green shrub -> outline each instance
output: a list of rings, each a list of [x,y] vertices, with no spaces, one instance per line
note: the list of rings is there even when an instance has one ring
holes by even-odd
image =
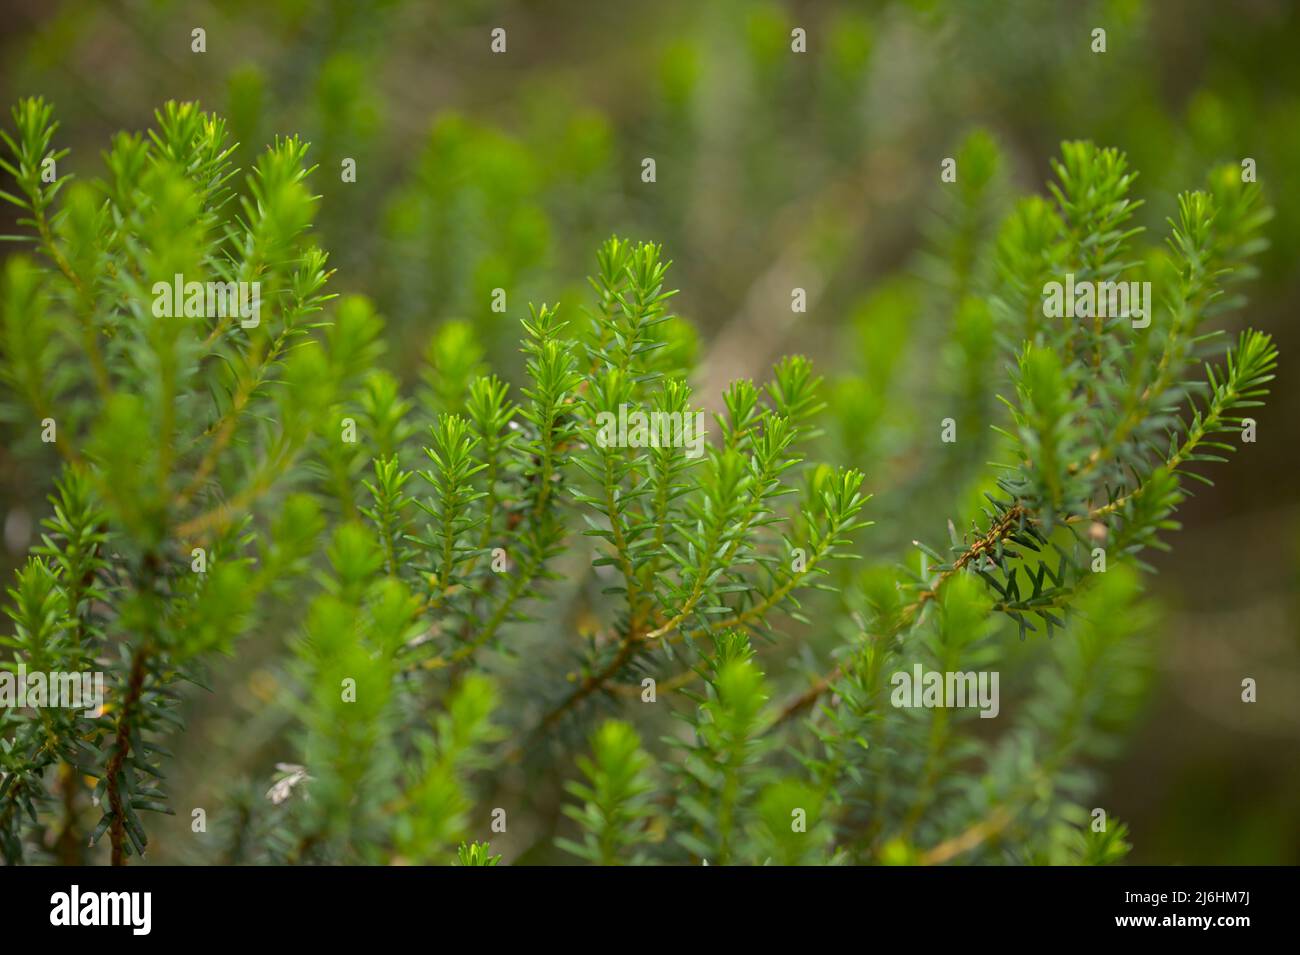
[[[222,119],[170,102],[148,136],[116,136],[100,181],[43,175],[54,152],[52,109],[32,99],[16,107],[6,169],[36,254],[9,258],[2,287],[4,414],[29,435],[26,455],[52,443],[62,462],[43,536],[11,589],[11,669],[107,673],[105,710],[0,709],[0,848],[6,860],[82,862],[85,843],[107,838],[114,864],[149,847],[143,812],[171,812],[164,745],[199,746],[179,725],[178,704],[240,637],[302,608],[290,672],[293,751],[264,798],[245,798],[232,783],[206,857],[232,861],[496,864],[483,839],[502,832],[520,859],[679,863],[1111,862],[1127,850],[1123,825],[1093,826],[1094,765],[1121,741],[1147,684],[1151,608],[1141,598],[1142,553],[1160,540],[1202,463],[1221,461],[1272,377],[1277,353],[1266,335],[1245,331],[1201,382],[1188,377],[1220,345],[1211,323],[1239,300],[1222,293],[1249,269],[1267,213],[1254,186],[1218,171],[1206,191],[1183,195],[1167,246],[1139,250],[1125,157],[1087,143],[1065,143],[1050,198],[1021,199],[990,239],[944,248],[956,351],[944,359],[970,421],[996,415],[999,426],[935,472],[961,516],[972,471],[984,505],[967,532],[948,520],[949,544],[898,562],[873,555],[864,473],[808,458],[835,445],[820,429],[822,383],[805,357],[783,358],[763,385],[737,379],[713,396],[709,440],[695,445],[691,331],[670,312],[669,265],[657,245],[611,239],[598,250],[591,308],[581,324],[542,304],[521,321],[527,381],[517,389],[484,369],[472,325],[445,325],[432,340],[428,380],[414,401],[381,369],[382,322],[364,298],[329,303],[327,257],[306,239],[316,207],[301,141],[277,141],[238,187]],[[1158,293],[1151,321],[1045,319],[1040,290],[1068,272],[1082,282],[1150,278]],[[897,706],[894,674],[925,671],[1000,673],[1009,692],[997,734],[963,708]],[[262,318],[155,313],[150,303],[174,275],[205,282],[260,283]],[[769,662],[830,616],[854,625],[818,679],[774,677]],[[583,622],[535,625],[585,563],[599,582]],[[997,167],[996,145],[979,137],[967,144],[961,202],[974,209]],[[566,779],[571,800],[561,812],[543,793],[516,808],[503,781],[520,769],[543,787]],[[639,413],[663,415],[673,428],[657,443],[609,430]],[[875,381],[863,380],[834,399],[879,421]],[[859,574],[833,568],[870,547],[873,558]],[[573,758],[571,742],[590,735],[592,756]],[[914,533],[929,535],[947,516],[930,514]],[[441,277],[438,281],[472,289],[478,276]]]

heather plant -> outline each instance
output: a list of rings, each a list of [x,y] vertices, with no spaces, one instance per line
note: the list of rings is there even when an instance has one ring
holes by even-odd
[[[928,425],[926,490],[947,495],[943,510],[902,509],[915,538],[949,537],[890,556],[872,543],[872,449],[889,446],[887,384],[870,375],[826,389],[806,357],[783,357],[761,385],[742,378],[698,396],[693,333],[672,311],[670,264],[658,244],[611,238],[598,248],[586,309],[536,305],[521,319],[522,385],[493,374],[471,323],[446,323],[432,335],[423,384],[412,393],[379,366],[383,324],[364,298],[328,304],[326,256],[304,237],[316,206],[302,142],[273,144],[236,194],[223,122],[190,104],[167,104],[149,136],[118,136],[103,180],[83,185],[58,176],[51,108],[34,99],[18,104],[6,162],[36,255],[10,258],[2,291],[6,415],[65,459],[42,539],[11,590],[13,668],[109,674],[104,713],[4,709],[0,842],[6,861],[81,861],[84,844],[108,835],[113,863],[149,847],[141,812],[171,812],[164,745],[192,745],[175,711],[215,658],[279,606],[297,608],[278,769],[194,834],[201,858],[240,862],[497,864],[508,845],[512,862],[765,864],[1118,861],[1127,850],[1127,827],[1093,804],[1098,762],[1120,746],[1149,681],[1153,608],[1142,595],[1145,550],[1163,547],[1189,486],[1238,445],[1273,375],[1277,354],[1268,336],[1246,330],[1225,348],[1221,329],[1269,215],[1256,187],[1228,168],[1180,199],[1165,245],[1141,246],[1126,157],[1086,142],[1064,143],[1047,196],[1028,196],[997,218],[997,145],[978,135],[959,153],[955,214],[935,236],[929,315],[952,318],[939,390],[956,414]],[[1074,283],[1151,282],[1148,310],[1048,318],[1045,289],[1069,276]],[[150,307],[172,279],[260,284],[260,318]],[[924,672],[980,675],[981,708],[930,701]],[[582,619],[548,620],[564,591]]]
[[[305,488],[286,495],[323,433],[338,427],[330,412],[375,353],[377,325],[362,305],[343,305],[327,329],[316,320],[329,298],[327,256],[306,239],[316,201],[306,186],[305,144],[291,137],[270,146],[247,177],[247,194],[236,202],[225,123],[190,104],[168,103],[147,136],[120,133],[104,156],[106,175],[82,184],[59,172],[52,107],[37,98],[17,104],[1,167],[15,182],[2,196],[23,211],[21,241],[35,247],[5,262],[3,289],[4,414],[25,437],[26,454],[52,445],[62,462],[41,540],[10,590],[12,672],[22,662],[41,672],[96,670],[108,674],[109,702],[98,715],[4,708],[0,838],[6,860],[20,860],[33,844],[71,863],[107,834],[114,863],[144,852],[149,840],[140,813],[166,811],[163,737],[177,724],[178,693],[185,683],[202,683],[207,658],[226,651],[252,626],[261,597],[288,588],[314,550],[322,508]],[[209,297],[159,318],[159,297],[180,275],[188,283],[258,283],[258,312],[247,320],[225,306],[208,315]],[[259,516],[270,522],[265,534],[252,529]]]

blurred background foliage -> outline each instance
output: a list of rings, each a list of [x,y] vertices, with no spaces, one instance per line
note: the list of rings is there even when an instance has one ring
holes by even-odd
[[[677,346],[701,358],[697,395],[715,402],[729,378],[759,376],[784,352],[806,352],[833,386],[822,453],[866,472],[876,526],[865,545],[882,560],[896,559],[914,537],[941,539],[946,520],[971,510],[950,488],[983,488],[990,367],[962,343],[983,341],[990,316],[975,294],[988,279],[971,267],[1015,193],[1041,192],[1062,139],[1085,138],[1126,151],[1139,176],[1140,223],[1163,236],[1178,191],[1202,186],[1210,168],[1251,157],[1276,216],[1243,319],[1275,336],[1283,355],[1279,386],[1260,416],[1259,437],[1185,509],[1151,588],[1162,605],[1158,679],[1140,728],[1111,772],[1100,803],[1130,824],[1134,863],[1300,863],[1300,482],[1296,475],[1300,401],[1289,359],[1300,339],[1291,316],[1300,300],[1300,8],[1283,0],[1089,0],[1085,2],[659,2],[652,3],[237,0],[220,3],[121,0],[96,4],[13,0],[0,4],[0,102],[38,93],[58,105],[65,170],[89,175],[113,132],[144,129],[163,99],[196,99],[230,119],[242,168],[277,134],[297,133],[311,142],[321,209],[318,240],[339,270],[333,290],[367,294],[389,324],[385,368],[434,408],[455,400],[454,385],[485,364],[519,380],[518,323],[529,301],[583,302],[594,247],[611,232],[662,243],[673,264]],[[193,700],[189,721],[207,749],[185,748],[173,776],[178,806],[218,804],[231,778],[266,779],[285,716],[274,706],[294,619],[253,639],[216,675],[218,697]],[[35,469],[12,453],[14,425],[0,422],[0,493],[6,578],[25,553],[45,509],[54,460]],[[827,648],[850,622],[842,612],[813,618],[841,623],[803,629],[807,648]],[[552,618],[581,631],[581,587]],[[937,442],[939,419],[954,416],[962,438],[954,448]],[[183,839],[162,838],[156,861],[176,861]],[[1259,703],[1240,704],[1242,677],[1258,680]],[[958,157],[959,182],[940,183],[940,161]],[[507,29],[507,54],[490,53],[489,31]],[[807,30],[807,54],[790,53],[792,28]],[[190,30],[206,29],[207,53],[191,53]],[[1090,51],[1093,28],[1107,29],[1107,53]],[[807,290],[807,313],[790,310],[794,287]],[[340,182],[342,159],[356,160],[356,183]],[[643,158],[655,158],[657,182],[641,182]],[[491,309],[493,288],[508,290],[505,313]],[[798,651],[769,674],[805,666]],[[433,341],[445,367],[428,367]]]

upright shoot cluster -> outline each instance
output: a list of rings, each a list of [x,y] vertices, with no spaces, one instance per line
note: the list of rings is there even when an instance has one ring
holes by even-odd
[[[1278,353],[1267,335],[1244,330],[1224,353],[1218,329],[1269,218],[1256,187],[1221,170],[1203,191],[1182,195],[1165,247],[1140,248],[1126,157],[1088,143],[1065,143],[1047,197],[1022,198],[998,226],[973,213],[996,164],[996,146],[977,138],[962,155],[975,176],[942,263],[942,302],[955,313],[961,400],[999,425],[978,439],[992,471],[966,456],[941,475],[955,485],[971,474],[986,503],[973,523],[934,515],[916,535],[948,525],[948,545],[881,560],[864,534],[873,460],[824,464],[822,381],[804,356],[782,358],[762,384],[739,379],[697,404],[689,327],[670,311],[669,263],[658,245],[611,238],[600,247],[583,322],[548,304],[521,319],[525,382],[518,388],[485,368],[472,326],[451,322],[434,333],[424,388],[411,398],[379,363],[383,323],[362,297],[329,304],[327,256],[306,238],[316,208],[302,141],[277,140],[240,185],[223,121],[191,104],[167,103],[149,134],[116,136],[93,183],[59,175],[52,108],[37,98],[17,105],[4,168],[32,253],[8,258],[0,287],[1,410],[35,456],[50,444],[63,462],[42,534],[10,591],[7,671],[107,674],[101,709],[0,708],[0,856],[77,863],[104,837],[117,864],[151,846],[142,812],[174,812],[165,741],[194,745],[177,716],[187,682],[203,686],[215,658],[262,624],[292,620],[291,654],[276,777],[223,788],[226,811],[196,855],[236,862],[498,863],[486,839],[503,832],[514,855],[618,863],[1114,862],[1127,850],[1123,825],[1090,826],[1091,762],[1112,751],[1141,700],[1149,669],[1152,611],[1141,596],[1141,572],[1205,464],[1226,460],[1272,379]],[[999,733],[960,707],[922,705],[900,676],[927,672],[1001,676],[980,716],[1002,716]],[[1148,305],[1058,319],[1044,305],[1051,282],[1151,285]],[[521,805],[520,772],[568,792],[564,808]],[[828,612],[854,624],[825,660]],[[874,381],[854,390],[868,416]],[[873,553],[859,573],[835,562]],[[574,737],[591,740],[573,768]]]

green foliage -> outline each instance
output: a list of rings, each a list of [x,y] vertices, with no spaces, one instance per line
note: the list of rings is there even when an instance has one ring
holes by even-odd
[[[313,548],[320,508],[310,497],[282,506],[275,540],[250,533],[249,526],[311,447],[372,343],[373,327],[328,341],[313,332],[314,317],[328,302],[326,257],[304,238],[316,202],[306,187],[305,146],[295,139],[279,141],[259,158],[240,203],[234,201],[225,122],[189,104],[169,103],[156,114],[157,127],[146,136],[119,135],[105,155],[106,177],[85,184],[42,174],[56,128],[51,107],[36,99],[19,103],[4,165],[19,189],[3,197],[23,210],[24,236],[39,258],[17,255],[6,263],[3,296],[5,415],[33,437],[44,430],[65,462],[46,536],[18,589],[25,606],[40,596],[43,579],[57,583],[46,621],[16,657],[59,671],[97,670],[107,675],[109,703],[103,716],[56,721],[17,715],[18,739],[44,725],[39,738],[14,748],[8,731],[4,804],[0,814],[8,859],[26,856],[16,811],[41,789],[45,768],[59,764],[60,821],[29,812],[34,832],[59,833],[62,860],[79,861],[85,839],[81,816],[94,810],[91,842],[109,833],[114,862],[144,851],[148,842],[139,812],[166,810],[159,738],[176,730],[179,684],[198,681],[213,652],[227,652],[253,621],[260,596],[287,583]],[[156,282],[169,287],[176,273],[191,281],[260,282],[261,320],[247,328],[227,311],[205,320],[175,302],[174,317],[159,320]],[[94,808],[79,783],[82,775],[96,779]]]
[[[677,806],[684,824],[676,827],[678,842],[690,852],[713,864],[734,863],[741,834],[739,817],[756,792],[756,780],[752,769],[762,755],[760,736],[768,719],[765,709],[768,697],[763,674],[759,671],[747,643],[730,634],[722,640],[717,654],[710,664],[706,695],[700,702],[694,728],[695,739],[687,747],[680,764],[683,776]]]
[[[489,843],[473,843],[467,844],[463,843],[458,847],[457,854],[458,864],[462,866],[494,866],[499,864],[502,856],[498,855],[491,855]]]
[[[5,420],[20,425],[34,451],[49,418],[62,467],[42,537],[11,588],[5,670],[104,671],[109,687],[105,711],[0,710],[0,850],[7,861],[88,859],[82,847],[107,835],[114,863],[147,851],[143,812],[169,812],[164,740],[185,737],[177,710],[219,657],[263,620],[294,620],[276,756],[291,751],[263,801],[231,796],[241,815],[238,862],[433,863],[496,864],[482,834],[516,857],[564,853],[590,863],[1116,862],[1127,849],[1126,827],[1090,828],[1096,762],[1112,754],[1139,709],[1149,669],[1152,609],[1141,596],[1142,555],[1162,541],[1202,464],[1221,461],[1273,377],[1278,354],[1268,336],[1245,330],[1221,358],[1212,322],[1240,303],[1223,289],[1248,272],[1268,215],[1256,188],[1216,172],[1207,191],[1184,194],[1166,246],[1139,250],[1127,158],[1084,142],[1064,144],[1050,196],[1022,199],[999,222],[1003,161],[993,137],[977,131],[961,146],[962,184],[931,230],[930,291],[902,282],[868,302],[859,329],[874,377],[826,389],[805,356],[781,358],[763,383],[735,379],[697,404],[692,332],[671,310],[670,264],[657,244],[611,238],[598,249],[586,322],[570,324],[568,305],[531,306],[522,322],[523,385],[493,374],[474,324],[448,322],[433,332],[417,392],[380,367],[384,322],[364,297],[329,302],[327,256],[306,239],[317,205],[301,140],[276,141],[238,188],[224,122],[190,104],[166,104],[149,135],[116,137],[101,181],[43,180],[56,126],[47,105],[21,102],[5,163],[34,253],[9,259],[0,289]],[[542,263],[543,221],[519,146],[451,119],[437,128],[421,163],[422,190],[391,213],[399,229],[434,238],[454,223],[453,199],[505,221],[463,263],[427,255],[432,293],[466,304]],[[945,502],[949,544],[889,560],[888,540],[942,530],[944,516],[903,503],[864,544],[867,475],[826,461],[846,446],[889,491],[910,487],[893,418],[896,380],[880,350],[941,358],[937,400],[960,413],[961,454],[927,446],[923,482]],[[1069,272],[1079,281],[1155,280],[1150,324],[1044,318],[1042,287]],[[990,732],[970,708],[902,706],[892,698],[893,677],[913,669],[1002,675],[1006,732]],[[260,282],[261,321],[251,326],[230,314],[158,314],[148,301],[178,273],[190,281]],[[771,11],[748,22],[756,68],[777,85],[780,17]],[[574,802],[530,820],[519,777],[562,782]],[[457,189],[459,171],[480,160],[503,168],[493,192]],[[860,24],[836,54],[846,74],[868,59],[872,39]],[[559,594],[580,612],[537,637]],[[860,573],[840,559],[872,555]],[[572,770],[575,739],[591,745]]]
[[[642,749],[640,738],[632,726],[621,721],[609,720],[602,725],[591,740],[592,758],[579,757],[578,764],[588,783],[570,782],[566,788],[583,803],[581,808],[570,806],[565,809],[566,815],[578,822],[584,833],[584,843],[580,845],[563,839],[558,844],[575,855],[595,864],[618,865],[625,858],[636,861],[629,851],[639,843],[647,821],[656,814],[647,797],[655,790],[654,782],[650,777],[651,757]]]

